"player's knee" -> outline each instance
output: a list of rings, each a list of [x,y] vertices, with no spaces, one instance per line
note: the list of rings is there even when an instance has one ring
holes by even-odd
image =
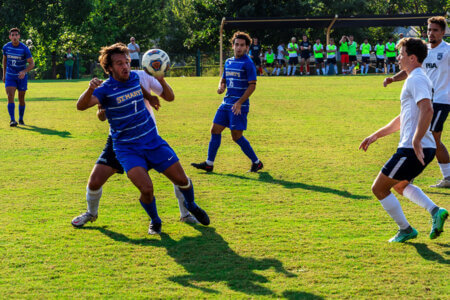
[[[403,192],[406,186],[394,186],[394,190],[399,194],[403,196]]]
[[[240,132],[232,132],[232,138],[234,142],[235,140],[235,142],[241,138],[243,134]]]
[[[189,181],[188,177],[184,176],[177,176],[177,178],[174,178],[173,181],[174,184],[181,187],[184,187],[189,185]]]
[[[104,182],[99,176],[94,176],[96,175],[92,176],[89,179],[88,185],[89,189],[93,190],[97,190],[101,188],[103,186]]]
[[[153,186],[151,185],[146,185],[138,187],[141,193],[145,198],[146,199],[153,199]]]

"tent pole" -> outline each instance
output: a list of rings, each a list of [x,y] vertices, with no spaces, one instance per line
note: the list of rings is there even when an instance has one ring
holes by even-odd
[[[329,45],[330,32],[332,27],[336,21],[338,17],[337,13],[334,18],[330,24],[327,29],[326,38],[326,45]]]
[[[223,30],[225,22],[225,17],[223,17],[221,22],[220,33],[220,68],[219,72],[220,76],[222,76],[223,66]]]

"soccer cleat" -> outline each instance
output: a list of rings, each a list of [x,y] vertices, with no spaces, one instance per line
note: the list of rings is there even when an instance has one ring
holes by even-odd
[[[161,230],[162,224],[160,223],[150,223],[148,231],[148,234],[153,235],[157,234],[161,234]]]
[[[19,120],[19,125],[25,125],[25,124],[23,120]]]
[[[93,215],[88,212],[86,212],[74,218],[71,223],[73,226],[79,228],[83,226],[88,222],[93,222],[97,219],[98,215]]]
[[[196,206],[196,207],[192,209],[188,208],[191,206],[185,201],[184,204],[185,206],[189,211],[201,224],[206,226],[210,224],[210,220],[209,217],[206,212],[197,205]]]
[[[206,162],[201,162],[203,163],[191,163],[192,166],[198,169],[201,169],[206,171],[207,172],[212,172],[213,170],[213,166],[208,165]]]
[[[450,179],[445,178],[441,180],[436,184],[431,186],[429,187],[438,188],[450,188]]]
[[[410,226],[411,230],[410,232],[407,232],[407,230],[398,230],[397,234],[388,241],[390,242],[395,242],[402,243],[408,240],[416,238],[418,234],[417,230],[411,227]]]
[[[263,164],[260,160],[258,163],[252,163],[251,169],[248,171],[252,172],[256,172],[262,169],[263,169]]]
[[[10,127],[17,127],[18,123],[14,120],[10,121]]]
[[[187,215],[183,217],[180,217],[180,221],[185,223],[192,224],[199,224],[198,220],[192,215],[190,214]]]
[[[439,208],[439,209],[432,217],[432,228],[430,234],[430,239],[434,239],[438,237],[443,231],[444,224],[449,214],[447,210],[443,208]]]

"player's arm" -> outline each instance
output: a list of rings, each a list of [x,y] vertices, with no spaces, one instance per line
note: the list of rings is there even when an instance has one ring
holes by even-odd
[[[432,120],[433,114],[433,110],[432,103],[430,99],[424,98],[417,103],[419,110],[419,116],[418,123],[412,142],[415,153],[419,161],[425,166],[424,160],[424,156],[421,141],[429,129],[430,124]]]
[[[165,81],[164,77],[155,77],[161,85],[163,89],[162,93],[160,95],[163,99],[169,102],[173,101],[175,98],[174,92],[173,91],[170,85]]]
[[[33,69],[35,65],[32,57],[31,57],[27,59],[28,66],[27,64],[27,68],[19,72],[18,77],[19,79],[23,79],[28,72]]]
[[[394,75],[395,76],[385,78],[383,82],[383,86],[385,87],[390,84],[397,81],[401,81],[405,80],[408,76],[406,72],[407,71],[402,70],[401,71]]]
[[[160,106],[159,98],[150,94],[149,90],[148,92],[141,84],[142,93],[143,91],[144,100],[147,100],[151,106],[157,110],[159,110]]]
[[[6,69],[7,59],[7,58],[4,54],[3,56],[2,63],[3,74],[2,79],[5,84]]]
[[[363,140],[360,145],[358,149],[362,149],[366,152],[369,146],[369,145],[376,141],[378,139],[391,134],[399,130],[400,128],[400,115],[398,115],[398,116],[385,126],[381,128],[371,135]]]
[[[256,80],[252,81],[248,81],[249,85],[245,92],[244,93],[240,98],[232,107],[232,112],[236,115],[242,114],[241,113],[241,105],[252,95],[256,88]]]
[[[95,105],[99,105],[100,103],[97,97],[93,95],[94,90],[101,85],[102,81],[99,79],[95,77],[90,81],[88,89],[85,90],[80,96],[77,103],[77,109],[80,110],[85,110]]]
[[[222,94],[226,89],[226,80],[223,78],[221,78],[219,82],[217,93],[220,94]]]

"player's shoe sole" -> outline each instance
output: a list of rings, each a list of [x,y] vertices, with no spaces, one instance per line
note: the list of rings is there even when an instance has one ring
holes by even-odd
[[[198,224],[200,223],[193,215],[189,214],[183,217],[180,217],[180,222],[188,223],[189,224]]]
[[[417,230],[411,227],[412,231],[408,233],[403,230],[399,230],[395,236],[388,240],[390,242],[402,243],[408,240],[416,238],[418,234]]]
[[[439,210],[433,215],[432,220],[432,228],[430,234],[430,239],[434,239],[440,236],[440,235],[443,231],[444,224],[449,214],[447,210],[443,208],[439,208]]]
[[[25,124],[23,120],[19,120],[19,125],[25,125]]]
[[[264,166],[262,162],[260,161],[257,163],[253,163],[250,170],[248,171],[253,172],[257,172],[262,169],[263,169]]]
[[[98,215],[93,215],[88,212],[86,212],[74,218],[71,222],[71,223],[74,227],[79,228],[83,226],[87,223],[96,221]]]
[[[443,179],[440,181],[435,185],[430,186],[430,187],[437,188],[450,188],[450,180],[448,179]]]
[[[150,223],[148,231],[148,234],[152,235],[161,234],[161,232],[162,224],[160,223]]]
[[[198,169],[205,170],[207,172],[212,172],[213,170],[213,166],[208,165],[206,162],[201,162],[203,163],[191,163],[191,167],[192,166]]]

